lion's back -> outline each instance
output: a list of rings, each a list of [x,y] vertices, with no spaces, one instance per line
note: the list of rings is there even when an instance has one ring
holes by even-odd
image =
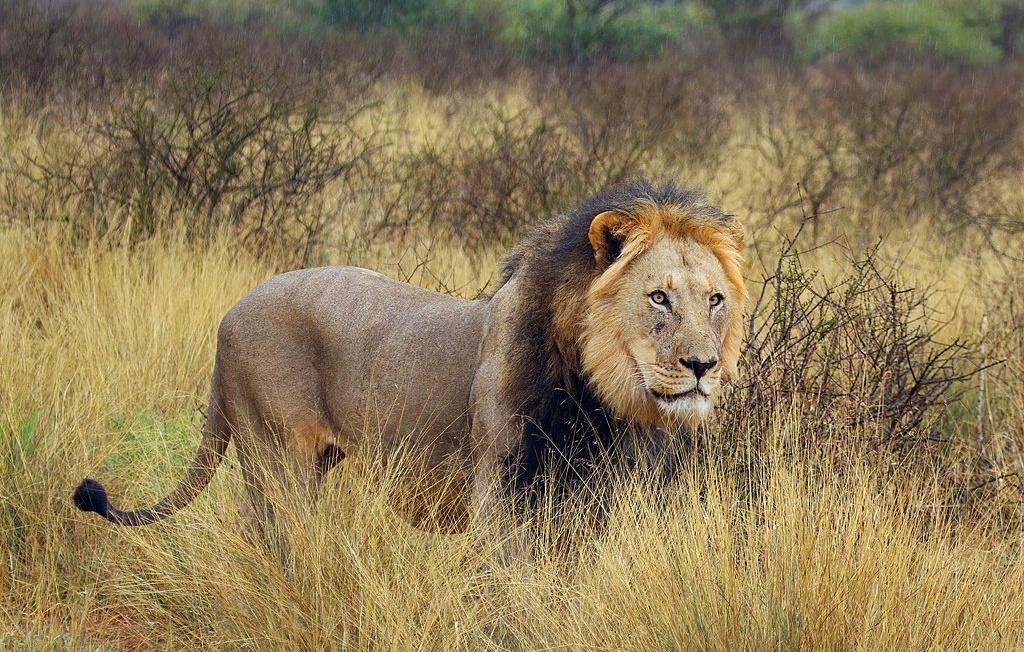
[[[257,411],[272,414],[314,411],[349,439],[361,439],[368,424],[374,424],[387,437],[462,439],[468,427],[469,396],[488,313],[487,301],[467,301],[402,283],[372,271],[353,267],[326,267],[289,272],[272,278],[253,289],[232,308],[222,322],[218,338],[218,366],[224,366],[224,384],[252,400],[266,402]]]

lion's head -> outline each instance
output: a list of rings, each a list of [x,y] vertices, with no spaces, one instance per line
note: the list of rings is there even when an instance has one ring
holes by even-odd
[[[742,331],[743,308],[746,292],[740,268],[743,232],[739,222],[689,195],[670,195],[663,197],[638,196],[619,207],[594,216],[588,235],[599,271],[587,291],[584,327],[580,339],[583,371],[603,403],[621,417],[647,424],[671,423],[679,420],[698,421],[709,413],[723,385],[736,374]]]
[[[517,369],[506,395],[521,398],[512,404],[530,406],[524,411],[542,424],[564,403],[564,393],[579,397],[574,378],[614,417],[642,425],[668,426],[681,421],[696,422],[709,415],[723,384],[735,377],[743,328],[743,308],[746,292],[741,270],[744,233],[739,221],[706,203],[699,194],[669,185],[658,187],[639,181],[598,196],[567,214],[532,231],[506,262],[504,283],[516,277],[518,290],[524,297],[512,362]]]

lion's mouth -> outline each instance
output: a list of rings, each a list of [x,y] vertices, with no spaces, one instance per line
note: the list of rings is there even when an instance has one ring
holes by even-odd
[[[707,394],[701,390],[697,385],[693,388],[683,392],[669,394],[663,393],[653,389],[650,389],[651,394],[659,400],[667,403],[671,403],[685,398],[694,397],[702,397],[707,398]]]

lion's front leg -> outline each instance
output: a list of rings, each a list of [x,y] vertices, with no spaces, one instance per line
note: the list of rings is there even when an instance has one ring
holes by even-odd
[[[484,556],[490,560],[483,565],[486,573],[497,567],[507,569],[515,565],[530,565],[534,559],[530,523],[523,505],[514,492],[514,488],[507,475],[499,471],[499,465],[493,463],[488,470],[478,467],[473,483],[472,495],[473,525],[485,547]]]

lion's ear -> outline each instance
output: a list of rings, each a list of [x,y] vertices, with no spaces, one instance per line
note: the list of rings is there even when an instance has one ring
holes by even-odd
[[[730,238],[736,250],[742,250],[745,242],[745,232],[743,227],[739,220],[733,215],[724,215],[723,229]]]
[[[600,268],[605,268],[611,265],[619,256],[631,226],[631,221],[628,216],[620,212],[612,210],[603,212],[594,217],[589,228],[589,239],[595,254],[595,258]]]

